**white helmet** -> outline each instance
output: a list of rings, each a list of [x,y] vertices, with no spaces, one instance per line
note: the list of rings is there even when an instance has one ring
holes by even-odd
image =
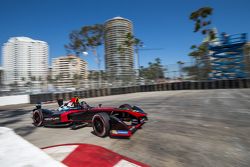
[[[66,105],[69,107],[73,107],[74,103],[72,102],[70,102]]]

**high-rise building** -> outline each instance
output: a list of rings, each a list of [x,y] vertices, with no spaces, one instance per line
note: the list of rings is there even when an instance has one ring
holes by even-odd
[[[133,67],[134,65],[133,50],[133,46],[127,46],[123,43],[125,42],[127,38],[127,34],[133,32],[132,23],[130,20],[120,17],[115,17],[105,22],[105,63],[106,71],[109,76],[110,77],[116,79],[126,79],[134,75]],[[122,48],[122,50],[120,49],[118,48]]]
[[[78,86],[88,79],[87,62],[82,59],[81,58],[74,55],[69,55],[67,56],[63,56],[56,58],[53,59],[52,66],[52,75],[53,77],[56,81],[56,86],[59,88],[69,88],[74,87],[74,88]]]
[[[9,84],[15,84],[26,83],[32,81],[42,81],[46,80],[47,75],[48,63],[48,45],[46,42],[32,39],[27,37],[13,37],[8,40],[2,47],[3,62],[4,74],[4,83],[8,85]]]

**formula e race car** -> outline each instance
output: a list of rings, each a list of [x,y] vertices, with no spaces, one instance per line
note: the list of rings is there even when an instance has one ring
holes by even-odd
[[[117,108],[111,107],[103,107],[100,103],[98,107],[91,107],[85,101],[79,102],[79,98],[72,98],[70,101],[64,104],[62,99],[58,101],[59,108],[55,110],[51,110],[42,108],[41,104],[37,104],[35,110],[34,108],[32,114],[33,124],[38,127],[40,126],[51,127],[71,127],[71,129],[76,129],[87,126],[92,126],[95,134],[100,137],[110,136],[113,137],[130,137],[136,130],[142,126],[147,119],[147,114],[143,110],[136,106],[131,106],[128,104],[123,104]]]

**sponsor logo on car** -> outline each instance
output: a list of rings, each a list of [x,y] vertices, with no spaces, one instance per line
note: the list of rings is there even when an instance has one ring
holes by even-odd
[[[53,121],[61,119],[58,117],[53,117],[51,118],[44,118],[45,121]]]

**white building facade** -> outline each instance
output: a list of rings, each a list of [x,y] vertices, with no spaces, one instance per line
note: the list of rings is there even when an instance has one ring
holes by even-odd
[[[115,17],[105,22],[105,64],[106,70],[109,76],[109,77],[116,78],[125,78],[130,77],[134,75],[133,66],[134,68],[134,53],[133,46],[127,46],[124,44],[127,39],[127,35],[130,34],[128,33],[133,34],[133,26],[131,21],[127,19],[120,17]],[[123,47],[123,52],[119,51],[119,47]]]
[[[46,81],[47,77],[48,61],[49,48],[47,43],[43,41],[36,40],[26,37],[13,37],[8,40],[2,47],[3,62],[4,74],[4,84],[8,85],[11,84],[23,84],[29,82],[39,82]]]
[[[52,77],[55,81],[55,84],[57,88],[81,88],[86,82],[88,78],[88,67],[87,62],[82,59],[81,58],[74,55],[66,55],[68,56],[63,56],[56,58],[53,59],[52,66]]]

